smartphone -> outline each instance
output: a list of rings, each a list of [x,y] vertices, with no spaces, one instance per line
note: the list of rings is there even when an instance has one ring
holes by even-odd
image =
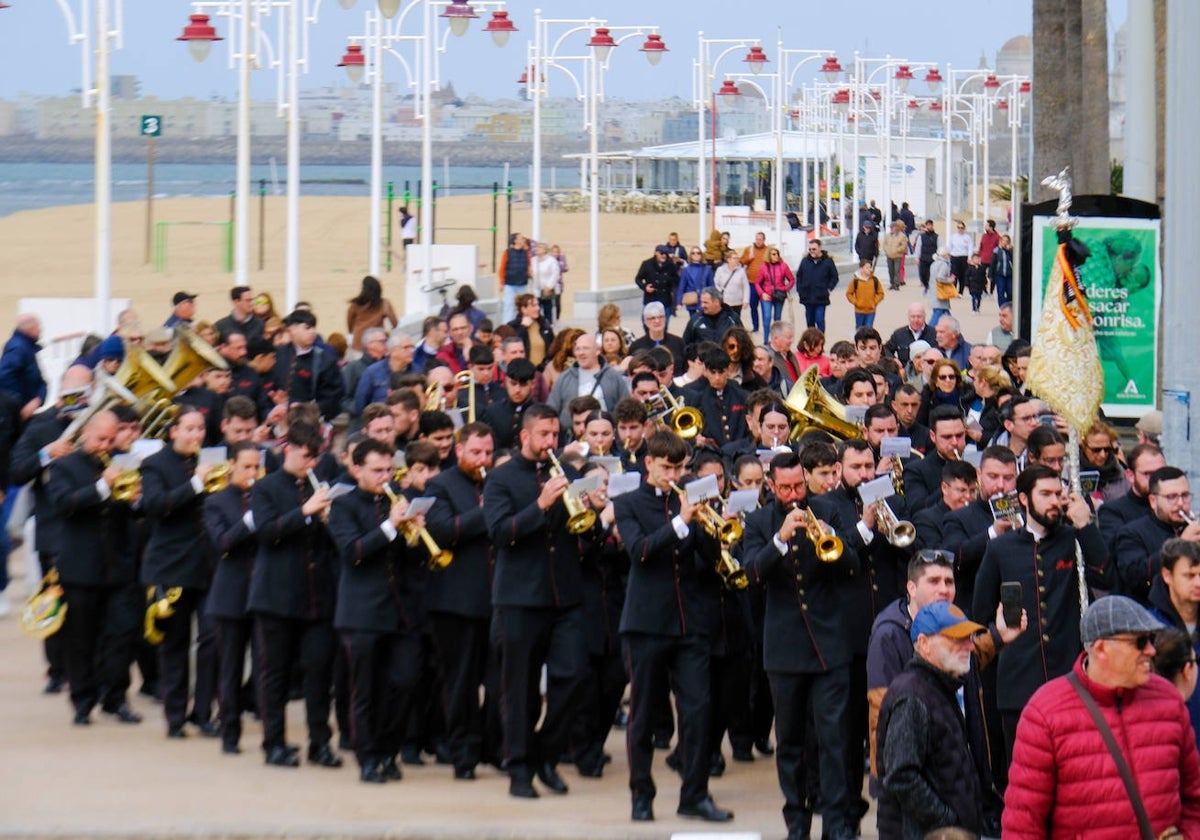
[[[1056,425],[1055,420],[1055,414],[1039,414],[1037,419],[1039,424],[1046,427],[1055,428]]]
[[[1001,582],[1001,602],[1004,620],[1009,628],[1018,628],[1020,624],[1023,605],[1022,586],[1020,582]]]

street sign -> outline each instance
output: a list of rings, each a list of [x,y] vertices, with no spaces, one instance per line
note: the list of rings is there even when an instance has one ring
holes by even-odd
[[[161,116],[153,115],[143,115],[141,118],[141,128],[140,133],[142,136],[153,137],[161,136],[162,120]]]

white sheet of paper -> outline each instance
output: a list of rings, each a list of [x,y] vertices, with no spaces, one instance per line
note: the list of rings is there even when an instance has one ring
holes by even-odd
[[[137,456],[139,460],[143,460],[148,457],[162,450],[164,446],[164,441],[156,439],[139,438],[132,443],[130,454]]]
[[[719,496],[719,488],[716,475],[709,475],[684,485],[684,489],[691,504],[698,504],[709,499]]]
[[[776,453],[772,450],[768,449],[757,449],[756,454],[759,459],[761,464],[765,467],[768,466],[775,456]]]
[[[405,467],[407,466],[405,453],[402,451],[396,451],[393,456],[392,463],[393,461],[393,468]]]
[[[331,501],[349,493],[355,489],[354,485],[339,483],[331,486],[327,494],[326,499]]]
[[[611,499],[628,492],[636,491],[641,483],[642,477],[640,473],[631,471],[626,473],[612,475],[609,479],[608,488],[608,497]]]
[[[595,456],[590,459],[590,463],[598,464],[604,468],[610,476],[617,474],[621,468],[621,462],[619,458],[612,456]]]
[[[574,498],[579,498],[584,494],[592,491],[598,488],[601,482],[601,477],[597,474],[594,474],[571,481],[566,490],[566,494]]]
[[[910,437],[892,437],[882,439],[880,443],[880,453],[881,457],[886,458],[897,456],[903,458],[907,458],[911,456],[912,452]]]
[[[860,498],[864,506],[868,506],[881,499],[885,499],[895,492],[891,476],[884,476],[861,484],[858,489]]]
[[[450,408],[445,410],[445,413],[451,418],[455,431],[461,428],[464,424],[464,420],[465,410],[458,408]]]
[[[759,507],[759,490],[752,488],[732,492],[728,498],[724,510],[728,513],[734,514],[751,513]]]
[[[414,518],[419,515],[426,513],[432,507],[436,500],[435,497],[430,497],[422,496],[411,500],[407,509],[406,518]]]
[[[205,447],[200,450],[198,457],[198,465],[202,466],[210,464],[218,464],[225,463],[228,459],[226,446],[215,446],[213,447]]]
[[[844,406],[845,421],[856,424],[863,424],[867,407],[863,406]]]
[[[119,454],[112,457],[111,464],[123,471],[139,469],[142,458],[132,453]]]

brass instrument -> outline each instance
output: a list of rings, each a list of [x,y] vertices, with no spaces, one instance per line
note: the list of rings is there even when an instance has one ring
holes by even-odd
[[[890,544],[898,548],[907,548],[912,545],[916,538],[915,526],[909,521],[900,519],[885,499],[879,499],[875,504],[877,518],[881,529]]]
[[[481,483],[486,480],[487,476],[487,468],[481,465],[478,469],[479,479]]]
[[[571,496],[565,489],[562,500],[568,514],[567,530],[573,535],[580,535],[592,529],[596,521],[596,512],[590,508],[586,507],[580,499]],[[547,454],[552,465],[550,472],[552,477],[566,474],[553,451],[548,450]]]
[[[158,591],[157,587],[147,587],[147,598],[152,599],[145,613],[144,620],[144,637],[151,645],[158,645],[164,640],[164,634],[158,626],[158,622],[173,615],[175,611],[174,605],[182,595],[183,587],[171,587],[166,589],[162,597],[154,598]]]
[[[811,510],[802,507],[797,503],[793,503],[795,510],[801,510],[805,515],[805,526],[806,536],[813,545],[819,561],[829,563],[835,562],[841,558],[844,546],[842,541],[833,531],[831,527],[817,519]]]
[[[455,381],[458,388],[468,387],[468,396],[467,423],[474,423],[476,420],[476,396],[475,391],[476,381],[473,372],[468,369],[455,374]]]
[[[814,365],[802,373],[783,403],[793,421],[790,439],[796,440],[809,430],[820,430],[842,440],[863,437],[862,427],[845,419],[845,407],[820,386],[818,368]]]
[[[749,584],[749,579],[745,570],[729,551],[727,545],[723,543],[720,550],[720,558],[715,568],[725,586],[731,590],[745,590]]]
[[[139,394],[140,400],[136,408],[142,417],[144,437],[161,437],[179,412],[179,407],[171,402],[171,398],[186,387],[201,374],[213,368],[227,370],[230,366],[220,354],[188,327],[177,324],[173,329],[177,344],[171,354],[159,368],[167,380],[167,384],[145,394]]]
[[[430,556],[430,569],[444,569],[449,566],[453,559],[453,552],[441,549],[434,540],[425,527],[415,528],[413,522],[405,522],[401,530],[409,546],[415,546],[418,540],[423,543]],[[389,485],[385,483],[383,489],[391,505],[395,505],[399,498]]]
[[[173,383],[160,366],[144,349],[136,345],[125,345],[126,355],[116,373],[110,376],[97,367],[95,375],[96,386],[90,398],[88,407],[79,413],[63,433],[68,440],[75,440],[82,429],[94,415],[122,403],[131,404],[142,416],[145,402],[152,395],[164,390],[169,394],[175,393]]]
[[[123,469],[112,485],[112,497],[116,502],[131,503],[141,492],[141,479],[140,470],[136,469]],[[96,455],[106,469],[111,465],[112,460],[109,453],[100,452]]]
[[[203,483],[203,492],[207,494],[213,494],[225,489],[228,485],[231,471],[231,464],[227,461],[216,465],[209,472],[206,476]]]
[[[715,571],[721,578],[726,587],[732,590],[742,590],[748,588],[749,580],[745,571],[728,550],[731,545],[741,539],[744,529],[738,520],[725,520],[706,502],[693,507],[699,522],[706,532],[720,542],[720,557],[715,567]],[[686,498],[686,491],[673,482],[669,485],[682,498]]]
[[[905,491],[903,473],[904,465],[899,455],[892,455],[891,477],[894,491],[896,495],[903,496]]]
[[[439,411],[444,409],[445,403],[445,390],[442,383],[438,382],[426,387],[425,394],[425,402],[422,411]]]
[[[685,405],[683,399],[675,397],[666,386],[661,386],[659,394],[654,403],[657,410],[652,417],[686,440],[691,440],[701,433],[703,429],[703,419],[700,411],[696,408]]]
[[[1186,510],[1181,510],[1180,513],[1181,518],[1189,525],[1196,523],[1196,516],[1193,512]]]
[[[35,639],[44,640],[55,634],[62,628],[69,606],[63,602],[63,589],[60,583],[57,570],[52,568],[43,578],[36,592],[27,598],[20,612],[19,619],[21,630],[27,635]]]

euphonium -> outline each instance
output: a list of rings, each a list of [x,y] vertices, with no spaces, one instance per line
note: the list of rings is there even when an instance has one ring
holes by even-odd
[[[882,531],[890,544],[898,548],[907,548],[915,541],[916,533],[914,525],[906,520],[900,520],[885,499],[879,499],[875,504],[877,517]]]
[[[806,521],[805,527],[806,535],[813,545],[818,559],[822,562],[835,562],[841,558],[843,551],[843,544],[841,539],[835,535],[829,526],[819,521],[811,511],[802,507],[797,503],[793,503],[795,508],[804,512]]]
[[[166,589],[163,596],[155,599],[157,587],[148,587],[147,592],[147,597],[152,600],[146,610],[144,618],[144,636],[149,643],[153,645],[159,644],[163,641],[164,635],[157,625],[158,621],[168,618],[175,613],[174,605],[182,595],[182,587],[171,587]]]
[[[211,494],[219,492],[228,486],[231,468],[229,462],[224,462],[214,466],[205,477],[203,484],[203,489],[206,494]]]
[[[60,630],[63,625],[69,606],[63,602],[63,589],[60,583],[57,570],[52,568],[43,578],[37,591],[26,600],[20,612],[19,620],[22,631],[33,638],[45,640]]]
[[[126,469],[119,474],[112,486],[112,498],[116,501],[126,503],[132,502],[141,493],[141,476],[138,469]],[[107,453],[96,453],[105,468],[111,466],[111,456]]]
[[[453,553],[438,546],[426,528],[415,528],[413,522],[406,522],[402,527],[402,531],[409,546],[415,546],[418,540],[423,543],[430,556],[430,568],[437,569],[443,569],[449,566],[453,559]],[[389,485],[385,483],[383,489],[391,505],[395,505],[399,498]]]
[[[582,534],[592,529],[596,521],[596,511],[586,507],[580,499],[571,496],[568,492],[564,491],[562,500],[568,514],[567,530],[573,535]],[[551,476],[565,475],[562,465],[552,451],[548,450],[547,454],[552,464],[550,472]]]

